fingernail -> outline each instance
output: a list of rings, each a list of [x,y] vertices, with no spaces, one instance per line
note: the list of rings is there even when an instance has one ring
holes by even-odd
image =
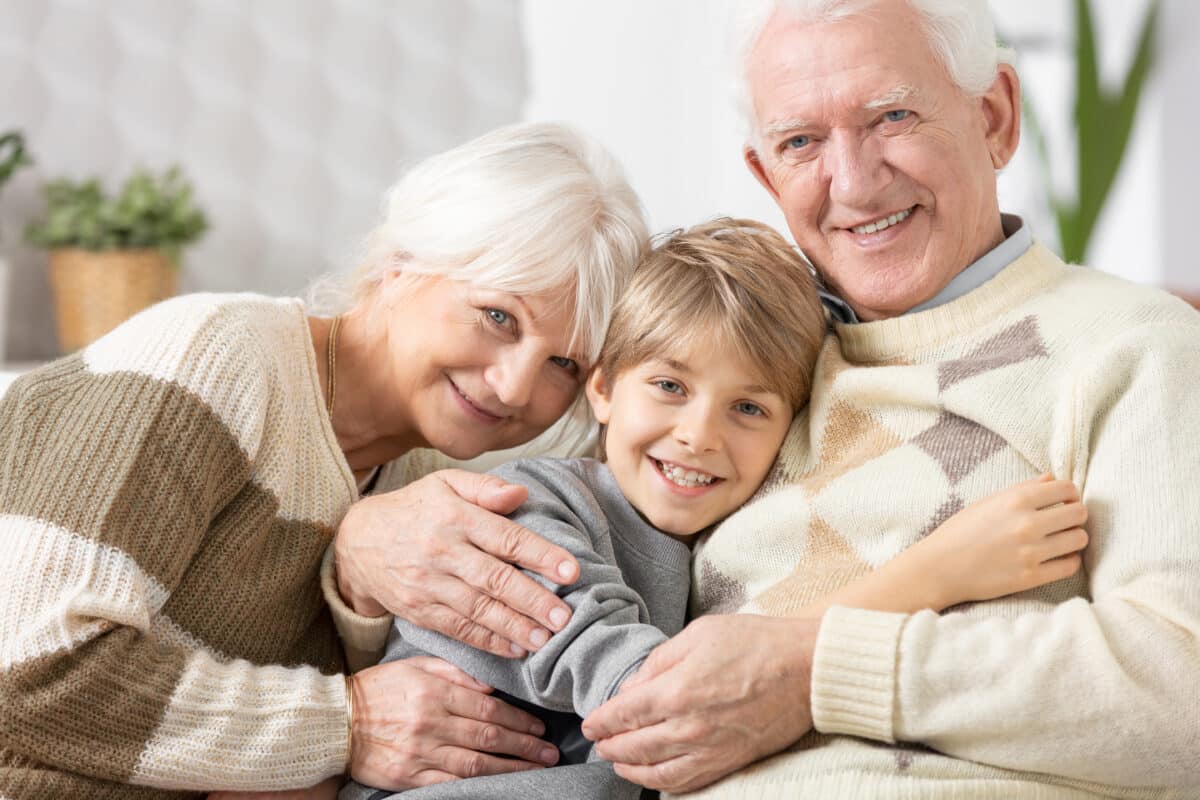
[[[530,635],[531,642],[537,647],[545,645],[550,635],[544,629],[534,629]]]
[[[539,737],[545,734],[545,725],[539,721],[535,721],[530,728],[530,733]]]
[[[566,624],[569,615],[567,611],[560,607],[556,607],[549,614],[551,622],[556,629],[561,627]]]
[[[558,565],[557,570],[559,575],[564,578],[571,578],[574,574],[574,567],[572,563],[568,561],[563,561]]]
[[[540,756],[540,760],[544,763],[549,764],[553,764],[557,761],[558,753],[554,748],[547,747],[542,750]]]
[[[510,645],[511,652],[517,657],[522,657],[526,655],[525,649],[518,645],[514,643]]]

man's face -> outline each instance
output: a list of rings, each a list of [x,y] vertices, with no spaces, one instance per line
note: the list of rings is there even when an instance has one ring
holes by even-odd
[[[930,48],[917,15],[901,0],[888,0],[863,15],[835,22],[799,23],[778,12],[768,24],[750,57],[748,73],[759,138],[757,149],[745,153],[750,168],[780,204],[797,243],[831,285],[865,321],[896,316],[934,296],[961,270],[1002,240],[994,172],[1007,161],[1016,145],[1019,100],[1015,77],[1007,67],[984,98],[968,96],[953,82]]]

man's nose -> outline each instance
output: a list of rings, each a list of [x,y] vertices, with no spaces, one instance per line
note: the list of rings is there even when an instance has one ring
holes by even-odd
[[[838,131],[833,134],[826,146],[825,161],[831,200],[840,205],[850,207],[869,207],[874,203],[890,179],[890,171],[884,161],[882,147],[875,136]]]

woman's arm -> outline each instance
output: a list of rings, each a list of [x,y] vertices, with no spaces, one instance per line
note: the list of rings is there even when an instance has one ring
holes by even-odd
[[[798,616],[821,616],[829,607],[838,606],[912,614],[925,608],[940,611],[959,603],[988,600],[1066,578],[1078,571],[1088,538],[1082,527],[1088,515],[1074,484],[1043,475],[982,499],[954,515],[924,539],[867,576],[853,582],[797,612]]]

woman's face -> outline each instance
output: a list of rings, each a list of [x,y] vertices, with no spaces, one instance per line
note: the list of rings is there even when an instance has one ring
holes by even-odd
[[[384,282],[385,306],[394,391],[409,426],[424,444],[460,460],[488,451],[507,448],[529,441],[556,421],[577,397],[589,365],[567,351],[573,310],[563,294],[520,296],[442,277],[403,277],[395,275]]]

